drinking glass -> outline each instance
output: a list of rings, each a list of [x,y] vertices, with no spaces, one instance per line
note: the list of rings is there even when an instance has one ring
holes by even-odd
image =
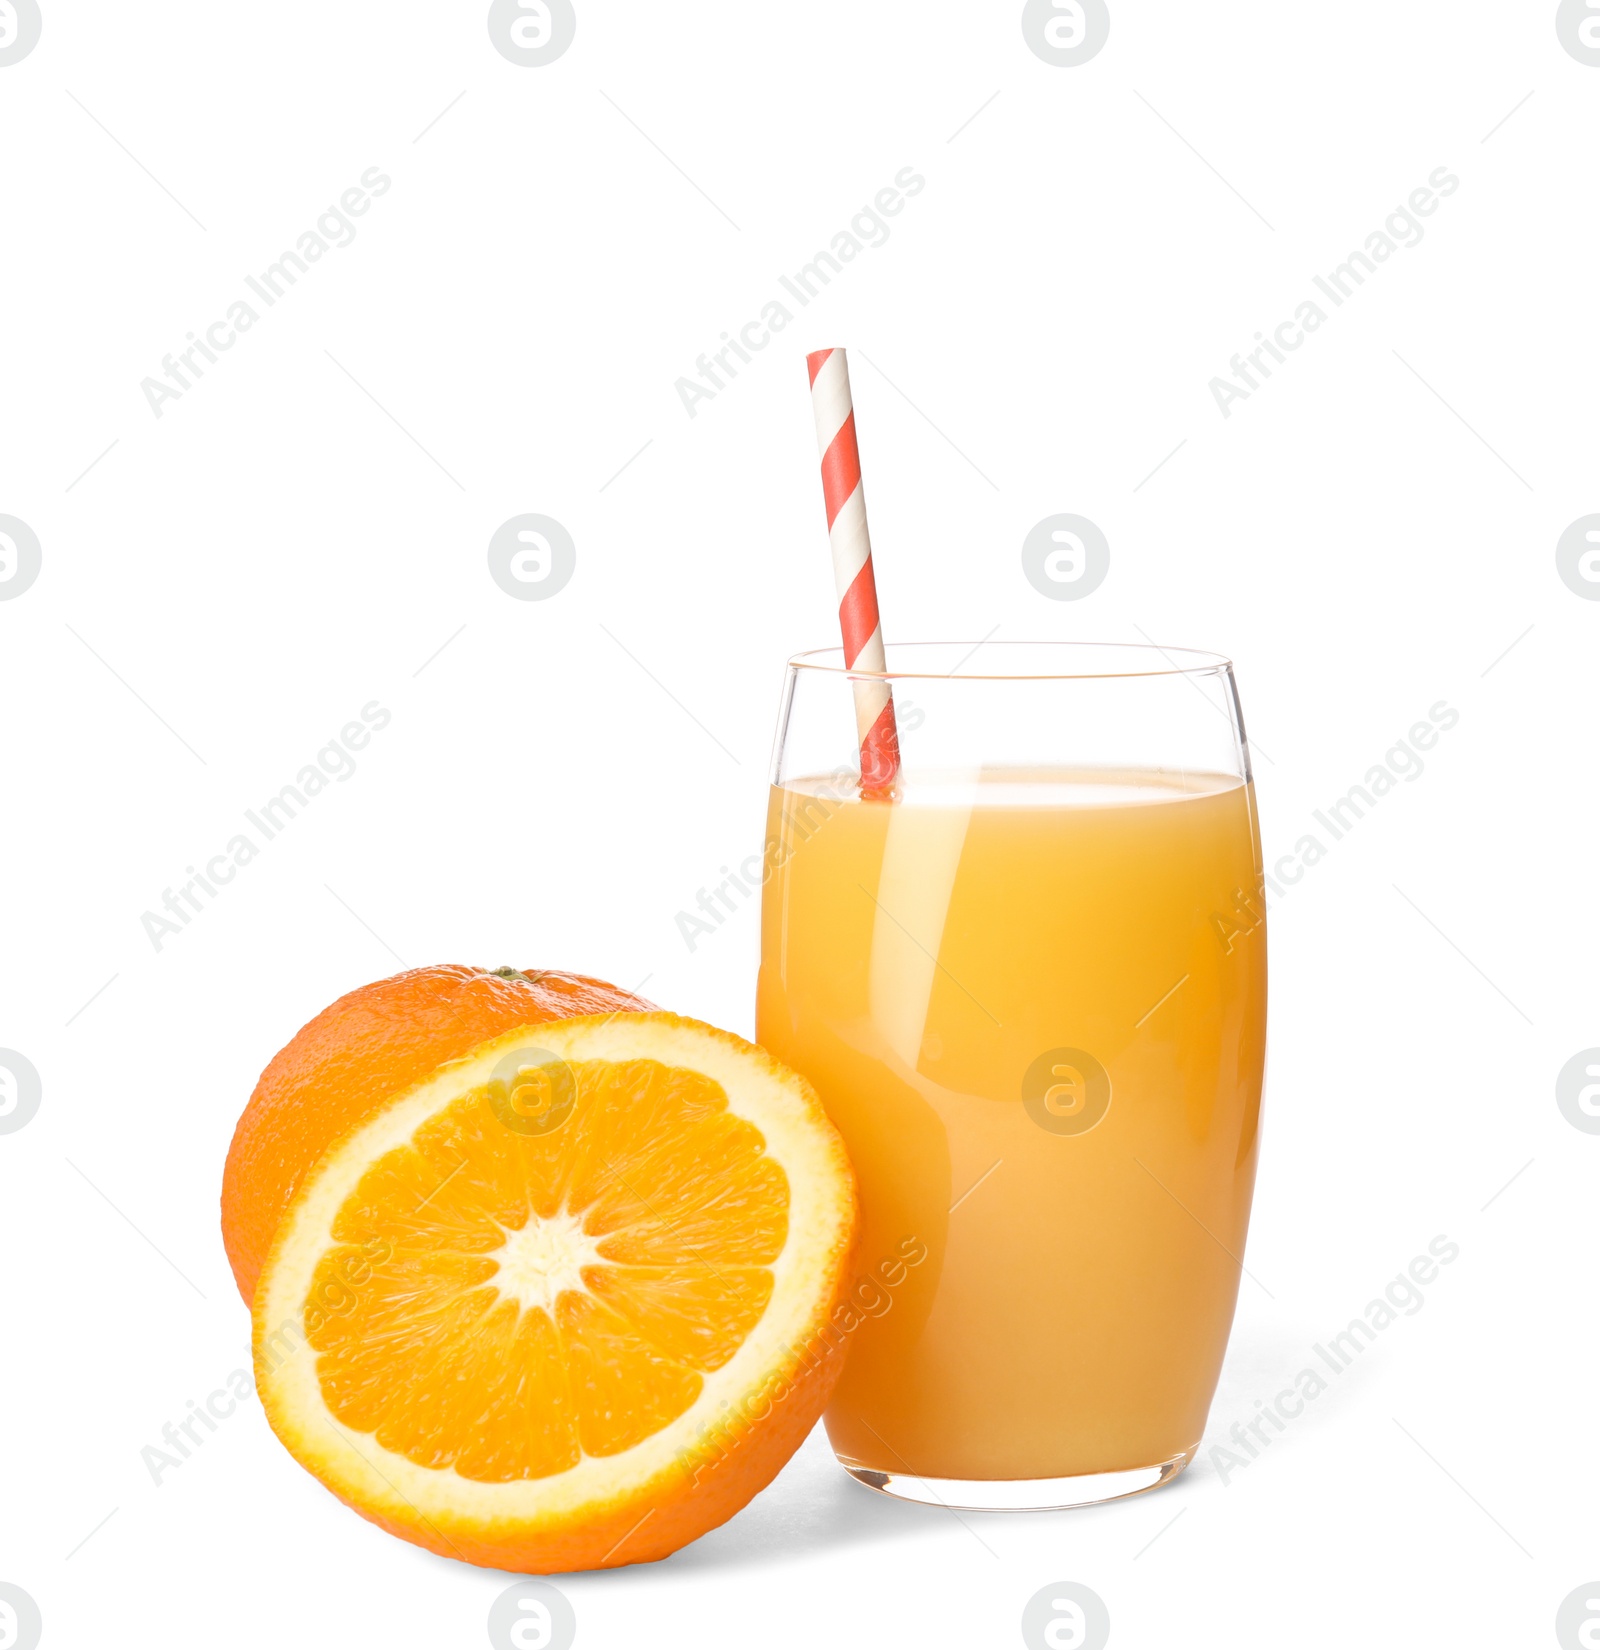
[[[812,1082],[847,1144],[859,1181],[863,1217],[852,1290],[834,1318],[849,1353],[825,1422],[839,1462],[859,1481],[895,1496],[968,1508],[1061,1508],[1151,1489],[1178,1475],[1197,1450],[1234,1314],[1255,1172],[1265,1039],[1266,949],[1261,853],[1248,750],[1230,661],[1212,653],[1147,646],[996,642],[891,645],[884,673],[894,697],[903,765],[890,795],[860,793],[851,672],[835,648],[789,661],[775,748],[767,829],[757,1038]]]

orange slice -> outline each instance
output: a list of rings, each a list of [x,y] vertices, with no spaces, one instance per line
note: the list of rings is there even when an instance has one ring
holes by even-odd
[[[475,1564],[533,1573],[608,1566],[662,1557],[731,1516],[773,1477],[815,1422],[838,1374],[844,1336],[829,1322],[846,1278],[856,1217],[853,1179],[843,1147],[809,1085],[748,1042],[672,1014],[571,1018],[501,1034],[379,1108],[331,1146],[297,1190],[263,1269],[254,1304],[256,1379],[269,1422],[296,1459],[357,1511],[407,1540]]]

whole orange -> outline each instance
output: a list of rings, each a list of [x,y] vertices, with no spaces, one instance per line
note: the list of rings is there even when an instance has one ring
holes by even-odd
[[[303,1180],[331,1145],[377,1108],[439,1068],[508,1030],[572,1017],[652,1010],[654,1005],[604,981],[564,972],[435,964],[368,984],[342,997],[305,1025],[266,1067],[236,1127],[222,1179],[221,1219],[224,1242],[240,1293],[249,1305],[279,1225]]]

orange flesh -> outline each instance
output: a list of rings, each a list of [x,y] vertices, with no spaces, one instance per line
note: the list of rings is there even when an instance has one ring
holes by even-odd
[[[495,1081],[461,1095],[371,1166],[339,1211],[303,1310],[326,1407],[342,1424],[417,1463],[487,1483],[542,1478],[636,1445],[688,1410],[702,1388],[702,1374],[725,1365],[763,1315],[773,1288],[771,1268],[787,1239],[789,1194],[784,1170],[765,1155],[761,1130],[729,1112],[722,1086],[694,1071],[638,1060],[572,1062],[571,1108],[545,1132],[520,1132],[501,1118],[540,1118],[525,1089]],[[588,1259],[544,1305],[526,1303],[494,1257],[516,1233],[537,1240],[547,1230]]]

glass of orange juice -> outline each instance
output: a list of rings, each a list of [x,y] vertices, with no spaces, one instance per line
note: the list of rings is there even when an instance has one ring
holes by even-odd
[[[834,1321],[850,1348],[825,1424],[839,1460],[858,1481],[896,1496],[969,1508],[1061,1508],[1151,1489],[1178,1475],[1197,1450],[1235,1309],[1255,1171],[1265,1038],[1266,954],[1261,853],[1247,745],[1230,663],[1216,654],[1141,646],[992,642],[890,646],[886,672],[896,709],[903,766],[888,794],[860,794],[852,681],[838,649],[799,655],[788,666],[769,802],[757,1038],[812,1082],[847,1143],[859,1180],[863,1214],[855,1288]]]

